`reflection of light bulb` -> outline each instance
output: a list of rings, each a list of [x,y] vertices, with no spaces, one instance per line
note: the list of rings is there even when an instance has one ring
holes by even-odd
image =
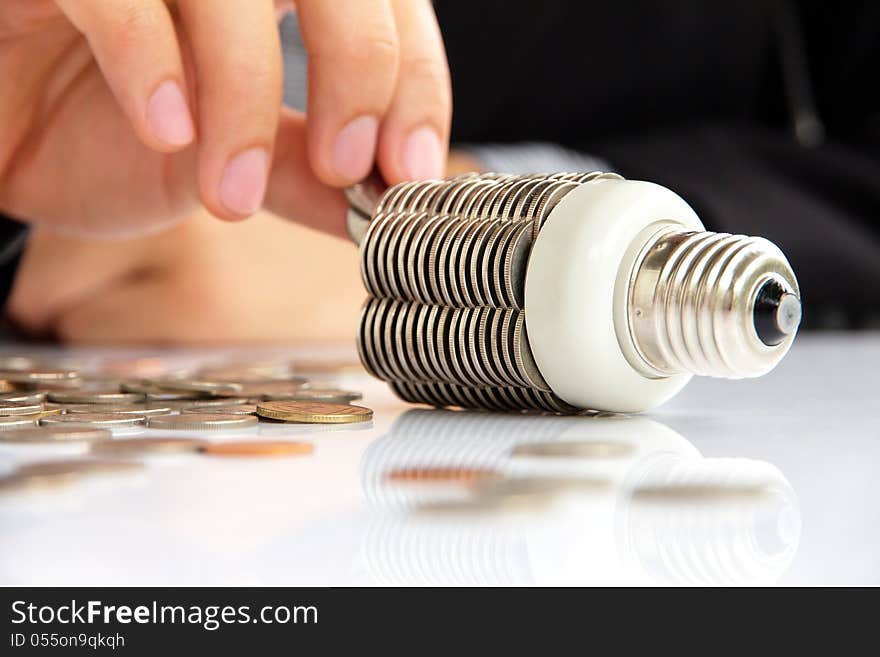
[[[768,583],[776,580],[791,562],[799,540],[800,518],[795,494],[779,470],[767,463],[742,459],[703,459],[692,445],[671,429],[645,418],[516,418],[459,412],[411,411],[397,420],[388,433],[370,446],[362,462],[363,486],[376,514],[363,543],[364,562],[376,583],[430,585],[597,584],[626,583],[637,584]],[[557,494],[555,503],[538,511],[507,515],[491,506],[461,504],[456,512],[427,514],[419,510],[450,498],[441,487],[389,481],[382,474],[407,468],[490,469],[519,480],[581,477],[611,482],[613,486]],[[563,445],[605,445],[604,449],[580,450],[591,457],[578,459],[510,456],[514,453],[551,453],[555,450],[515,450],[526,443],[551,443]],[[459,499],[467,500],[472,491],[458,489]],[[628,445],[629,449],[606,449],[610,445]]]

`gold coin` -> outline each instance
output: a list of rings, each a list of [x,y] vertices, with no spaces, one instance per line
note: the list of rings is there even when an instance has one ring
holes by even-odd
[[[304,442],[276,441],[236,441],[232,442],[225,442],[209,443],[201,448],[204,453],[216,456],[283,456],[310,455],[314,450],[313,444]]]
[[[372,410],[360,406],[344,404],[309,402],[283,401],[269,401],[257,403],[257,414],[266,418],[280,420],[287,422],[332,424],[333,423],[353,423],[366,421],[371,419],[373,414]]]

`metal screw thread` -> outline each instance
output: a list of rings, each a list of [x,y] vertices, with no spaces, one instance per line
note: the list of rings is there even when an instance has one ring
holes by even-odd
[[[650,376],[666,376],[683,373],[729,378],[758,376],[772,369],[787,351],[794,337],[799,317],[789,325],[782,340],[772,345],[764,344],[755,327],[755,302],[762,287],[772,280],[786,295],[793,295],[799,313],[799,292],[794,273],[782,252],[772,243],[762,238],[711,232],[677,232],[670,229],[648,243],[636,261],[628,292],[628,316],[630,335],[642,362],[637,365]]]

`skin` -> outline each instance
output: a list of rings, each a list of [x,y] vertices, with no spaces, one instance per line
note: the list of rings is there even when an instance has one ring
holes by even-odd
[[[304,115],[281,106],[282,64],[276,22],[281,11],[293,9],[294,3],[266,0],[4,0],[0,4],[0,76],[13,82],[0,95],[0,212],[32,223],[34,227],[7,309],[8,318],[27,333],[75,342],[219,342],[350,336],[362,297],[354,248],[283,222],[288,219],[332,235],[343,236],[346,205],[340,189],[361,179],[377,164],[388,182],[443,175],[451,112],[450,82],[442,41],[429,0],[301,0],[295,5],[309,57],[309,105]],[[224,195],[224,181],[235,159],[244,153],[265,154],[265,167],[239,167],[237,194]],[[226,224],[259,215],[239,228]],[[179,98],[174,112],[168,95]]]
[[[262,0],[6,0],[0,3],[0,77],[13,81],[0,96],[0,210],[56,233],[79,237],[130,237],[158,231],[206,209],[213,216],[234,222],[263,209],[336,235],[344,232],[344,201],[339,189],[365,176],[375,161],[389,182],[441,174],[445,155],[451,108],[448,72],[440,36],[429,0],[300,0],[296,7],[309,57],[309,107],[305,116],[281,107],[282,66],[275,11],[289,4]],[[224,181],[238,155],[257,153],[239,168],[232,194],[224,192]],[[424,157],[413,159],[410,137],[417,132]],[[182,100],[170,112],[169,90]],[[254,165],[263,154],[266,166]],[[156,102],[162,88],[165,101]]]
[[[29,335],[80,344],[137,343],[185,344],[277,342],[328,340],[351,341],[366,294],[361,283],[356,245],[261,212],[242,225],[219,222],[203,211],[157,234],[110,242],[63,237],[45,230],[34,230],[18,271],[6,312],[15,325]],[[470,157],[453,151],[447,161],[447,176],[480,169],[479,164]]]

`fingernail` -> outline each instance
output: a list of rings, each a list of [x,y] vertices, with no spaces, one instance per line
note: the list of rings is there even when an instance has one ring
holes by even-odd
[[[182,146],[191,142],[194,137],[194,128],[192,118],[184,95],[180,87],[176,82],[170,80],[160,84],[148,102],[146,116],[152,132],[157,139],[171,146]]]
[[[266,189],[269,156],[267,151],[262,148],[252,148],[238,154],[228,162],[222,176],[219,190],[221,203],[231,212],[244,216],[251,215],[261,208]]]
[[[439,138],[435,130],[427,126],[423,126],[411,132],[405,141],[402,152],[402,163],[405,175],[409,178],[417,180],[421,179],[440,178],[443,174],[443,158],[442,149]]]
[[[331,155],[331,165],[338,176],[354,182],[363,179],[370,171],[373,165],[378,127],[378,120],[371,116],[361,116],[348,123],[338,134],[332,146]]]

